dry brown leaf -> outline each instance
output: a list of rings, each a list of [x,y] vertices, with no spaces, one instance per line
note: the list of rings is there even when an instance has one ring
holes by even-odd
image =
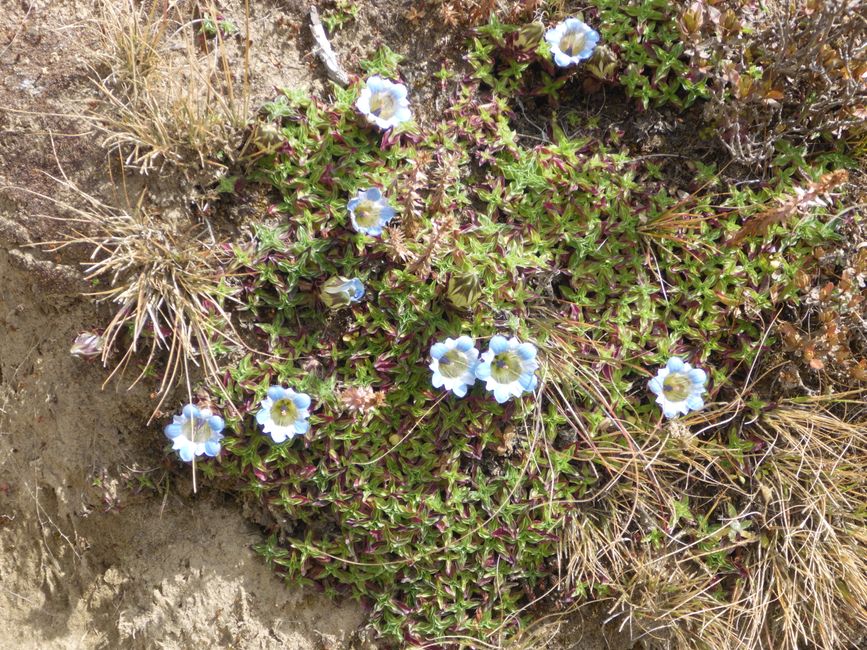
[[[748,237],[756,235],[760,236],[765,235],[772,225],[786,223],[795,213],[799,208],[817,200],[823,195],[848,181],[848,173],[844,170],[837,170],[822,176],[817,182],[809,184],[806,189],[802,190],[786,199],[780,206],[755,215],[746,220],[739,231],[726,243],[730,245],[736,245]]]

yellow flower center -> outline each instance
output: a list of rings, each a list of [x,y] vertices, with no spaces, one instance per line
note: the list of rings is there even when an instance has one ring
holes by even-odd
[[[498,382],[502,384],[507,384],[517,380],[520,376],[522,370],[520,357],[514,351],[508,350],[496,355],[491,364],[491,376]]]
[[[685,400],[691,394],[691,383],[689,379],[685,374],[679,373],[669,373],[663,381],[663,391],[664,395],[669,401],[676,402]]]
[[[357,224],[363,227],[368,228],[372,227],[378,224],[382,207],[369,199],[365,199],[355,208],[355,219]]]
[[[452,379],[459,377],[466,373],[469,369],[469,361],[466,354],[456,349],[451,349],[439,359],[439,371],[444,377]]]
[[[382,91],[372,95],[370,101],[370,110],[373,115],[386,119],[393,117],[397,109],[397,104],[394,97],[390,92]]]
[[[290,398],[284,398],[275,401],[271,409],[271,415],[273,422],[279,426],[287,426],[298,420],[298,409]]]
[[[565,33],[560,42],[560,48],[562,52],[568,56],[574,56],[585,48],[586,41],[586,37],[584,33],[580,31],[573,31]]]

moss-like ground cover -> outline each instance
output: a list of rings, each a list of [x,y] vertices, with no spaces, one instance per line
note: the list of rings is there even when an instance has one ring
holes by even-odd
[[[207,479],[239,493],[274,523],[260,553],[287,578],[364,599],[378,632],[391,641],[457,644],[462,639],[502,640],[534,617],[534,604],[608,597],[640,620],[663,612],[689,630],[694,614],[732,606],[754,585],[747,563],[773,547],[777,529],[756,513],[755,495],[777,489],[777,474],[759,478],[775,441],[773,428],[745,428],[769,407],[759,396],[745,393],[760,354],[775,342],[770,325],[798,291],[794,279],[817,245],[839,237],[822,210],[744,237],[743,222],[776,206],[795,190],[850,162],[839,150],[806,157],[799,147],[780,148],[771,178],[761,183],[728,183],[713,163],[681,156],[675,182],[670,162],[631,154],[618,133],[569,105],[592,74],[557,72],[528,32],[494,22],[479,31],[468,55],[471,72],[440,74],[452,106],[433,127],[404,126],[380,135],[353,110],[360,82],[324,101],[291,91],[265,107],[263,120],[277,127],[276,143],[264,148],[248,179],[271,185],[275,199],[269,218],[257,226],[255,247],[235,247],[236,316],[250,348],[226,369],[224,389],[241,415],[230,417],[220,459],[199,465]],[[593,15],[620,68],[610,91],[624,93],[637,104],[686,106],[705,96],[703,82],[687,68],[666,3],[597,3]],[[534,393],[499,406],[480,383],[462,400],[431,386],[429,348],[436,341],[469,333],[482,347],[496,333],[532,342],[540,349],[539,386]],[[646,382],[671,355],[709,370],[708,409],[672,424],[664,421]],[[253,416],[269,385],[282,384],[313,397],[310,433],[278,446],[259,430]],[[349,225],[348,200],[367,187],[378,187],[399,213],[380,239],[360,234]],[[367,290],[362,302],[329,312],[317,296],[324,282],[335,276],[361,279]],[[697,625],[683,638],[722,643],[750,632],[734,613],[724,626],[717,617]],[[519,103],[531,99],[544,110],[545,139],[521,135]],[[400,59],[386,49],[367,64],[367,73],[400,78]],[[799,447],[793,442],[773,457],[788,468]],[[664,575],[679,575],[679,586],[666,592]],[[657,604],[642,611],[640,593]]]

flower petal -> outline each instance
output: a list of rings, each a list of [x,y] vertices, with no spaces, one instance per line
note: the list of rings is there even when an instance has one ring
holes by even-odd
[[[353,279],[353,295],[352,297],[353,301],[360,301],[364,297],[366,290],[363,284],[358,278]]]
[[[306,409],[310,406],[311,402],[311,398],[307,394],[303,393],[297,393],[292,399],[294,405],[299,409]]]
[[[554,51],[554,59],[557,66],[562,67],[568,67],[576,63],[574,59],[559,51]]]
[[[679,415],[679,410],[673,403],[666,400],[661,406],[665,417],[670,419],[675,418]]]
[[[671,372],[680,372],[683,368],[684,364],[683,360],[677,357],[673,357],[668,360],[666,365],[667,369]]]
[[[707,375],[705,371],[698,368],[694,368],[688,372],[688,376],[691,382],[694,384],[702,386],[704,385],[707,379]]]
[[[516,349],[517,354],[522,360],[527,361],[535,358],[537,353],[537,349],[533,344],[529,343],[520,343]]]
[[[173,423],[168,425],[164,428],[164,432],[167,438],[174,439],[181,435],[182,431],[182,426],[178,423]]]
[[[182,460],[186,462],[191,462],[195,454],[195,445],[189,441],[185,441],[178,449],[179,455]]]
[[[695,411],[702,409],[704,406],[704,402],[701,396],[696,394],[692,394],[687,397],[686,402],[687,405],[690,410]]]
[[[518,381],[519,385],[526,391],[531,391],[537,382],[535,375],[530,373],[519,375]]]
[[[270,404],[266,409],[264,402],[262,404],[263,408],[257,413],[256,418],[257,422],[261,425],[265,425],[270,419]]]
[[[566,27],[565,23],[561,22],[556,26],[547,30],[544,37],[549,44],[553,46],[559,43],[565,33]]]
[[[211,439],[205,442],[204,447],[204,451],[206,455],[210,457],[214,457],[218,455],[220,451],[221,447],[220,441]]]
[[[495,387],[493,391],[494,396],[496,401],[500,404],[502,404],[509,400],[512,396],[512,392],[509,385],[504,385],[500,384]]]
[[[474,347],[474,340],[470,337],[466,335],[462,335],[455,340],[455,348],[462,352],[467,352]]]
[[[222,417],[214,415],[208,418],[208,424],[211,429],[214,433],[219,433],[225,428],[225,423]]]
[[[496,335],[491,338],[489,345],[489,349],[495,353],[495,354],[499,354],[509,349],[509,344],[506,338],[500,335]]]
[[[444,343],[438,342],[433,345],[430,350],[430,354],[432,358],[438,360],[449,351],[449,347]]]
[[[367,116],[370,112],[370,100],[371,96],[370,92],[365,89],[361,93],[356,101],[355,105],[359,112]]]
[[[285,398],[287,393],[286,389],[279,385],[273,385],[268,388],[267,393],[267,397],[275,401]]]

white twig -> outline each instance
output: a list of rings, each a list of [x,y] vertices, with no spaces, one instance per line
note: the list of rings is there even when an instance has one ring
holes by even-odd
[[[318,11],[315,6],[311,6],[309,14],[311,23],[310,27],[316,44],[314,48],[314,52],[322,62],[326,69],[328,78],[343,87],[349,86],[349,77],[347,73],[341,65],[328,39],[319,17]]]

